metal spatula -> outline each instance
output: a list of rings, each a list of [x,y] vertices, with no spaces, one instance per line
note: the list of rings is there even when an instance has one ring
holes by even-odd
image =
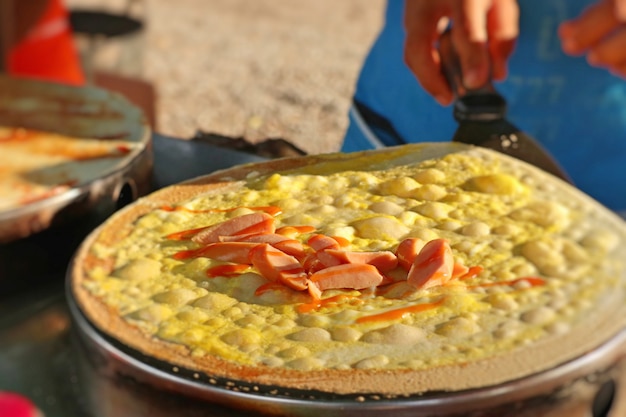
[[[533,138],[506,120],[506,101],[496,90],[490,81],[481,88],[472,90],[465,88],[462,82],[461,68],[459,60],[451,40],[450,32],[446,31],[440,39],[439,48],[443,72],[455,95],[454,110],[454,116],[459,124],[452,141],[469,144],[496,150],[529,163],[566,181],[572,183],[571,179],[550,154]]]

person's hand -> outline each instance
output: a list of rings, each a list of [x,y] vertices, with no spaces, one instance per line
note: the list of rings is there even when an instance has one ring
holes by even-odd
[[[590,65],[606,68],[613,74],[626,77],[626,0],[601,0],[586,9],[579,17],[562,23],[559,29],[559,35],[561,39],[563,51],[570,55],[585,55]]]
[[[490,75],[497,80],[505,79],[507,71],[507,60],[513,50],[519,27],[519,10],[516,0],[406,0],[404,22],[406,33],[404,52],[404,60],[424,89],[443,105],[449,104],[453,97],[452,92],[442,73],[436,44],[440,34],[450,21],[452,21],[451,35],[453,44],[459,56],[463,77],[464,86],[471,89],[480,87],[488,81]]]

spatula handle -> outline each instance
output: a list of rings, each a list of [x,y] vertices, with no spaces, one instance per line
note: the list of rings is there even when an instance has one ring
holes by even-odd
[[[454,111],[454,115],[457,120],[483,120],[481,121],[503,119],[506,113],[506,102],[503,97],[499,94],[493,85],[490,77],[484,85],[476,89],[468,89],[463,83],[462,71],[460,61],[452,41],[450,29],[448,29],[440,36],[438,49],[441,61],[442,71],[451,88],[455,98]]]

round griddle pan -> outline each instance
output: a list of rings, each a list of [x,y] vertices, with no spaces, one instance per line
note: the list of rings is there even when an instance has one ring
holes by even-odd
[[[46,274],[46,271],[37,270],[37,266],[45,267],[48,274],[57,259],[61,268],[66,264],[72,251],[87,233],[121,206],[150,191],[152,165],[151,132],[142,112],[120,95],[93,86],[77,87],[45,82],[0,76],[0,126],[19,127],[45,131],[76,137],[125,140],[132,143],[130,152],[119,158],[106,158],[54,167],[55,174],[81,179],[64,192],[14,208],[0,210],[0,282],[3,277],[19,280],[23,277]],[[17,262],[20,258],[26,262]]]

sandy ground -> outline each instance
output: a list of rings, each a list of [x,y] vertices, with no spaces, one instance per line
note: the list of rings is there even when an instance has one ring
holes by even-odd
[[[347,125],[347,112],[360,66],[382,23],[384,2],[377,0],[135,0],[136,12],[146,23],[146,30],[142,39],[135,40],[133,59],[142,62],[142,76],[153,83],[157,91],[157,130],[168,135],[187,138],[199,131],[214,133],[231,137],[243,137],[252,142],[273,138],[283,138],[310,153],[328,152],[338,149]],[[68,7],[106,7],[110,10],[121,10],[128,0],[68,0]]]

